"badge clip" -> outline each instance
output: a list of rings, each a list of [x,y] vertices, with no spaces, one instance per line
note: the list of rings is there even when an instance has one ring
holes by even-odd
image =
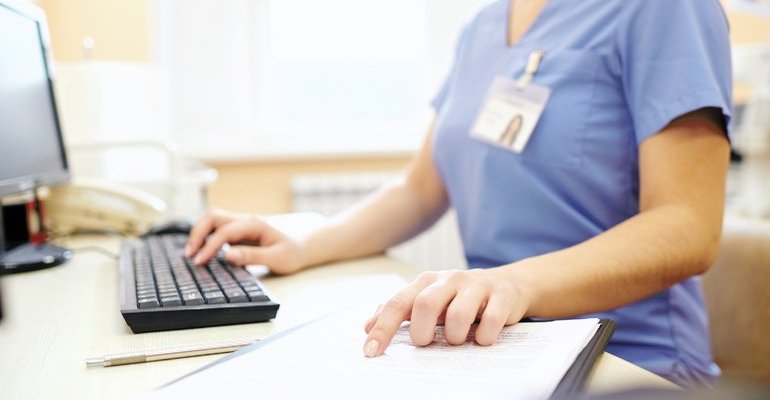
[[[538,50],[531,53],[524,73],[520,76],[516,82],[516,87],[518,90],[522,90],[529,86],[533,80],[535,75],[539,69],[541,63],[546,54],[546,50]]]

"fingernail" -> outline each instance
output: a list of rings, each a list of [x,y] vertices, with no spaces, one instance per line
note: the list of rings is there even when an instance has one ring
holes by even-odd
[[[199,255],[195,257],[193,261],[195,265],[201,265],[202,263],[202,256]]]
[[[378,353],[379,345],[378,341],[374,339],[372,339],[365,345],[364,352],[367,357],[376,357]]]

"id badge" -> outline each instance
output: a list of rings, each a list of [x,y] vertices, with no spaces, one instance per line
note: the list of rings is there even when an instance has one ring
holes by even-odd
[[[547,104],[551,92],[549,88],[533,84],[529,84],[523,87],[515,81],[504,77],[496,77],[491,86],[480,112],[477,117],[470,133],[472,137],[488,142],[516,153],[520,153],[524,150],[532,135]]]

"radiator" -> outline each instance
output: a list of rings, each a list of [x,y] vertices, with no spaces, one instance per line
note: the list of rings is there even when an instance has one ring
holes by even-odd
[[[311,174],[297,175],[291,181],[293,212],[316,212],[330,216],[354,204],[383,185],[399,176],[399,172],[356,172],[358,173]],[[462,268],[466,266],[454,211],[450,210],[433,226],[418,236],[389,250],[388,255],[426,270],[436,270],[454,268]]]

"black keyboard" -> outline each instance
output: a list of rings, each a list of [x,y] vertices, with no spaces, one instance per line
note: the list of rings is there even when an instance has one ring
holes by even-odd
[[[136,333],[213,326],[267,321],[275,317],[279,306],[265,290],[261,283],[243,268],[231,266],[216,257],[204,266],[194,266],[190,260],[184,257],[183,252],[188,237],[183,234],[167,234],[125,241],[122,248],[120,263],[121,294],[121,313],[132,331]]]

